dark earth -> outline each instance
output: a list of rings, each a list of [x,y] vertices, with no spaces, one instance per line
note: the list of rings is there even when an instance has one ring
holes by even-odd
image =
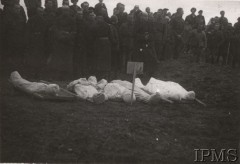
[[[88,162],[93,163],[97,162],[110,163],[181,163],[185,164],[190,163],[194,163],[195,155],[194,149],[198,149],[202,148],[209,149],[236,149],[240,150],[240,84],[240,70],[218,65],[192,63],[189,57],[183,57],[177,61],[170,60],[160,63],[157,72],[156,77],[162,80],[174,81],[178,83],[188,90],[195,90],[197,98],[207,104],[207,108],[195,102],[189,103],[179,103],[171,104],[161,103],[155,106],[152,106],[140,103],[136,103],[132,106],[119,102],[109,102],[99,105],[92,104],[88,102],[77,101],[69,102],[55,102],[38,100],[23,94],[13,89],[6,76],[1,76],[1,119],[1,135],[0,156],[1,162]],[[131,79],[130,77],[123,75],[119,75],[119,79]],[[57,83],[65,86],[69,81]]]

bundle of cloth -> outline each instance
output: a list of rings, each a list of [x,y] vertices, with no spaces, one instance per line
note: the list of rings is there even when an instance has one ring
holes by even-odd
[[[67,85],[67,89],[72,92],[76,93],[79,98],[98,104],[102,103],[106,101],[106,97],[103,92],[104,89],[108,82],[106,81],[108,80],[103,79],[98,82],[95,76],[91,76],[87,79],[86,78],[82,78],[73,81]]]
[[[70,83],[67,87],[69,90],[77,94],[81,98],[93,102],[98,103],[102,103],[108,100],[113,101],[122,101],[128,103],[138,101],[143,102],[149,104],[156,104],[162,101],[168,102],[169,103],[173,103],[174,101],[189,100],[195,100],[195,93],[192,91],[188,92],[181,86],[177,83],[173,82],[169,82],[158,80],[152,77],[146,86],[144,86],[139,78],[135,78],[135,85],[133,95],[131,95],[132,87],[132,83],[128,81],[114,80],[109,83],[104,78],[98,82],[95,76],[92,76],[87,79],[85,78],[81,78]]]
[[[97,83],[97,79],[95,76],[91,76],[87,79],[85,78],[81,78],[77,80],[75,80],[70,83],[69,83],[67,87],[69,91],[76,93],[78,97],[84,100],[85,100],[99,104],[104,102],[108,100],[113,101],[123,101],[127,103],[129,103],[131,99],[131,91],[124,87],[116,83],[111,82],[109,83],[108,84],[107,80],[103,79],[98,82]],[[136,98],[134,94],[133,97],[133,101],[136,101]]]
[[[37,82],[31,82],[24,79],[21,76],[17,71],[15,71],[11,73],[10,78],[11,83],[17,88],[18,88],[28,93],[30,93],[34,94],[34,93],[46,95],[54,96],[59,92],[60,88],[57,84],[48,84]]]

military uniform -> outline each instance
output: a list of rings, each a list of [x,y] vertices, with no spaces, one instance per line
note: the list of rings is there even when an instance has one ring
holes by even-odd
[[[182,37],[184,29],[184,19],[183,21],[182,17],[176,16],[170,21],[171,28],[173,33],[174,39],[174,57],[176,60],[179,56],[183,46],[183,42]]]
[[[44,17],[39,15],[35,15],[30,18],[27,23],[26,33],[27,39],[27,46],[26,55],[25,57],[26,63],[29,67],[29,70],[32,70],[35,75],[36,78],[39,78],[42,68],[45,66],[47,59],[46,53],[47,53],[46,49],[47,39],[47,30],[48,30],[47,26],[47,22]]]
[[[234,38],[232,46],[233,48],[233,61],[232,66],[235,67],[238,63],[239,68],[240,66],[240,45],[239,47],[240,43],[240,22],[238,22],[234,24]]]
[[[76,16],[77,12],[78,11],[82,9],[77,5],[71,5],[70,8],[72,11],[73,16]]]
[[[163,49],[164,43],[163,36],[164,38],[165,26],[163,20],[159,17],[154,23],[156,31],[155,36],[155,47],[158,59],[160,60],[164,60],[164,56]]]
[[[107,10],[106,5],[103,3],[99,3],[95,5],[95,12],[96,16],[103,16],[102,13],[102,9],[103,9]]]
[[[191,14],[187,16],[185,20],[185,22],[189,22],[189,23],[192,27],[193,29],[197,27],[197,18],[195,14]]]
[[[190,37],[192,39],[190,39],[192,43],[193,52],[195,57],[195,62],[205,62],[205,59],[203,55],[204,52],[202,52],[206,49],[207,45],[207,40],[206,35],[204,31],[199,31],[196,29],[192,31]]]
[[[212,64],[214,64],[216,60],[214,59],[218,56],[219,52],[219,49],[222,44],[224,41],[224,37],[222,31],[218,30],[214,30],[212,31],[208,31],[207,34],[207,39],[208,47],[210,55],[210,57],[209,55]]]
[[[147,22],[138,22],[135,26],[135,30],[134,28],[135,33],[134,48],[135,50],[133,54],[133,61],[138,62],[144,62],[144,72],[148,74],[151,77],[156,70],[158,61],[155,49],[154,40],[154,34],[155,32],[153,26]]]
[[[109,24],[108,24],[103,20],[99,20],[101,21],[97,21],[95,31],[95,35],[96,37],[93,48],[94,48],[94,60],[92,61],[94,65],[94,72],[97,72],[99,78],[108,78],[108,76],[111,70],[111,60],[112,62],[111,55],[111,50],[110,37],[111,33]]]
[[[205,22],[205,17],[201,15],[197,15],[196,18],[196,26],[200,26],[198,25],[205,27],[206,23]]]
[[[125,23],[123,23],[120,27],[119,33],[120,37],[120,41],[121,59],[121,66],[123,69],[124,72],[126,69],[126,65],[127,61],[131,61],[132,59],[132,54],[134,46],[133,47],[133,43],[134,37],[133,39],[134,29],[134,25],[127,22]]]
[[[72,77],[73,69],[73,60],[74,48],[74,44],[76,33],[76,25],[75,21],[71,16],[71,12],[69,8],[65,9],[62,10],[63,14],[62,14],[56,18],[55,22],[52,28],[53,38],[52,52],[50,58],[49,57],[48,68],[51,70],[52,74],[53,72],[52,77],[56,79],[68,79]]]
[[[3,29],[3,40],[4,40],[3,44],[3,48],[4,54],[3,58],[5,65],[5,66],[9,66],[11,70],[16,70],[21,68],[23,63],[23,57],[25,46],[25,36],[26,16],[23,7],[19,5],[15,5],[11,6],[8,6],[4,9],[3,14],[3,26],[1,25]]]
[[[76,38],[74,54],[73,58],[74,76],[77,78],[81,77],[86,75],[87,71],[87,58],[86,41],[86,23],[82,18],[81,20],[77,20],[77,34]]]
[[[119,50],[120,50],[119,48],[120,44],[119,37],[119,32],[117,24],[110,24],[110,29],[111,33],[110,37],[111,47],[111,67],[112,69],[115,73],[120,70],[121,62]]]

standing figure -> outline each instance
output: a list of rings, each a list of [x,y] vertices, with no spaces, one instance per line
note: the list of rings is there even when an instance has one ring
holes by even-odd
[[[37,8],[42,6],[41,1],[42,0],[24,0],[27,10],[27,11],[28,18],[30,18],[35,15],[37,14]]]
[[[111,32],[109,24],[107,24],[102,16],[97,16],[96,19],[96,27],[95,31],[96,39],[94,43],[94,72],[96,72],[99,79],[100,78],[104,78],[108,79],[109,78],[109,74],[111,70],[111,49],[110,38]]]
[[[118,18],[118,27],[120,28],[121,25],[127,21],[127,13],[123,11],[125,11],[125,5],[123,4],[119,4],[117,10],[117,12],[113,15],[116,15]]]
[[[46,22],[47,26],[46,42],[45,46],[46,44],[45,50],[46,48],[46,54],[48,57],[52,53],[53,43],[53,34],[52,27],[56,18],[56,10],[53,5],[53,1],[51,0],[47,0],[49,1],[46,1],[45,5],[44,14],[43,16]]]
[[[70,1],[74,4],[70,6],[71,11],[72,9],[73,16],[76,16],[77,12],[82,9],[77,5],[78,1],[79,0],[72,0]]]
[[[83,17],[86,21],[89,17],[90,12],[89,9],[89,3],[88,2],[83,2],[81,5],[82,10],[83,8]]]
[[[44,67],[47,60],[46,51],[47,30],[48,29],[47,24],[47,22],[44,17],[44,10],[42,7],[38,7],[37,12],[37,14],[29,18],[28,22],[27,23],[26,33],[27,43],[26,55],[25,57],[26,63],[29,69],[27,70],[32,70],[34,75],[35,76],[33,77],[38,79],[43,68]]]
[[[238,22],[234,24],[234,39],[232,43],[233,43],[232,48],[233,46],[233,58],[232,67],[235,68],[237,64],[239,68],[240,66],[240,45],[239,47],[240,43],[240,17],[238,17]]]
[[[178,59],[179,56],[182,50],[183,44],[182,45],[183,41],[183,40],[182,36],[183,38],[184,25],[184,21],[182,17],[184,13],[182,8],[178,8],[177,11],[177,12],[170,22],[171,27],[174,37],[174,59]]]
[[[126,64],[127,62],[132,60],[132,55],[134,48],[133,42],[134,40],[134,20],[133,15],[128,15],[127,18],[127,22],[123,23],[120,27],[119,31],[120,43],[120,47],[121,53],[120,60],[121,64],[122,72],[125,72],[126,70]]]
[[[68,79],[72,77],[73,62],[74,44],[76,33],[76,24],[74,19],[72,18],[71,13],[71,9],[66,7],[62,8],[61,9],[61,15],[59,15],[56,19],[54,24],[52,28],[53,36],[53,44],[52,51],[51,55],[48,60],[48,68],[49,68],[53,78],[58,79]]]
[[[199,10],[198,15],[196,17],[196,23],[198,28],[199,25],[204,27],[204,29],[206,24],[205,21],[205,17],[203,15],[203,11],[201,10]]]
[[[3,25],[1,25],[3,29],[3,51],[4,57],[3,55],[4,66],[9,67],[6,69],[10,69],[10,71],[21,69],[23,65],[24,54],[25,44],[25,36],[26,16],[23,7],[18,4],[16,4],[12,6],[7,6],[7,8],[6,9],[4,5],[3,18]]]
[[[135,34],[135,42],[134,40],[135,48],[134,46],[135,50],[133,56],[133,61],[140,62],[144,62],[144,70],[147,75],[151,77],[152,76],[153,76],[157,66],[158,60],[156,54],[154,43],[154,29],[150,23],[149,25],[148,18],[148,14],[146,13],[142,13],[140,17],[140,23],[139,21],[136,25],[135,23],[135,30],[134,28]]]
[[[189,23],[192,27],[193,29],[197,28],[196,19],[196,17],[195,12],[196,14],[196,8],[191,8],[191,14],[186,17],[185,21],[189,22]]]
[[[163,18],[164,19],[160,13],[157,13],[155,19],[154,23],[155,25],[156,30],[155,37],[155,45],[157,56],[159,60],[164,60],[163,45],[164,47],[164,39],[163,41],[165,26],[164,22]]]
[[[119,40],[119,29],[117,23],[118,25],[118,17],[114,15],[111,18],[110,30],[111,30],[110,40],[111,44],[111,66],[112,70],[116,76],[116,74],[120,69],[121,64],[120,66],[121,63],[120,57]]]
[[[186,22],[185,20],[184,30],[183,35],[184,49],[184,53],[187,53],[185,54],[189,53],[190,49],[190,45],[191,43],[190,39],[190,35],[192,31],[192,27],[187,20]]]
[[[48,1],[51,1],[52,2],[52,6],[53,10],[55,10],[56,11],[58,7],[58,0],[45,0],[45,6],[47,2],[48,4]]]
[[[195,62],[200,63],[198,62],[202,63],[205,62],[204,53],[205,50],[207,46],[207,40],[205,32],[203,30],[203,26],[199,25],[197,29],[195,29],[191,32],[190,36],[192,43],[193,52],[195,60]]]
[[[77,11],[76,19],[77,33],[75,45],[74,55],[73,60],[74,77],[77,78],[86,76],[87,72],[87,62],[86,39],[86,23],[84,19],[83,18],[83,12],[84,11],[81,10]]]
[[[228,25],[228,20],[225,16],[225,11],[221,11],[220,13],[221,17],[219,19],[220,29],[226,28]]]
[[[220,29],[220,25],[221,24],[217,23],[214,25],[214,29],[210,31],[207,31],[208,35],[207,36],[208,47],[210,55],[210,57],[209,55],[212,64],[214,64],[219,53],[220,46],[221,46],[224,41],[224,37],[222,31]]]
[[[96,39],[96,14],[95,16],[94,12],[91,12],[86,20],[84,18],[86,25],[86,38],[85,43],[86,43],[87,59],[86,57],[87,63],[87,68],[88,72],[86,73],[92,74],[94,70],[95,63],[94,63],[96,59],[95,60],[94,51],[94,43]],[[84,12],[83,14],[83,19],[84,17]]]
[[[95,6],[95,12],[96,16],[103,16],[102,13],[102,9],[103,9],[107,10],[106,6],[103,2],[103,0],[99,0],[99,4],[98,2]]]

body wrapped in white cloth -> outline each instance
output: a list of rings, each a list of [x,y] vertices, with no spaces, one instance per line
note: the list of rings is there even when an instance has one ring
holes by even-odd
[[[187,100],[194,100],[195,98],[195,92],[193,91],[188,91],[181,86],[177,83],[169,81],[164,81],[158,80],[152,77],[146,86],[144,86],[137,80],[135,80],[139,82],[136,85],[140,87],[144,90],[152,94],[157,93],[159,93],[162,98],[165,99],[176,101]]]
[[[60,89],[58,85],[54,84],[48,84],[36,82],[31,82],[24,79],[21,76],[17,71],[13,71],[10,76],[10,80],[14,86],[23,90],[29,93],[39,93],[49,95],[56,95],[59,91]]]
[[[92,76],[88,78],[88,80],[85,78],[81,78],[72,82],[67,86],[68,90],[73,92],[76,93],[79,98],[93,102],[98,104],[103,103],[106,99],[104,94],[101,88],[105,86],[107,82],[107,81],[103,79],[98,83],[97,84],[97,80],[95,76]]]

